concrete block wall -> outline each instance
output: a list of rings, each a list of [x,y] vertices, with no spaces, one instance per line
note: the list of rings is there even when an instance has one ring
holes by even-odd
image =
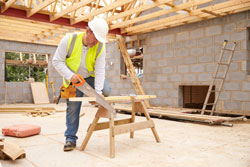
[[[61,79],[58,74],[51,65],[51,59],[56,49],[56,47],[55,46],[51,46],[34,44],[24,43],[12,41],[0,40],[0,88],[1,86],[0,93],[0,104],[23,103],[33,103],[33,99],[30,84],[29,82],[5,82],[5,52],[9,51],[18,52],[38,53],[43,54],[49,54],[49,63],[48,67],[49,81],[53,81],[55,84],[56,90],[58,96],[59,90],[59,88],[62,82]],[[52,100],[53,95],[51,86],[49,84],[49,96],[51,102]]]
[[[226,80],[224,87],[217,106],[217,109],[231,110],[243,112],[243,111],[250,112],[250,85],[249,64],[250,57],[249,52],[249,39],[247,27],[250,27],[250,11],[219,18],[212,19],[159,31],[153,32],[147,34],[147,45],[143,46],[144,50],[144,71],[142,83],[144,90],[147,94],[153,94],[158,95],[156,99],[151,100],[151,105],[164,106],[177,106],[182,107],[182,92],[179,87],[182,85],[209,85],[219,56],[222,45],[224,40],[229,40],[228,48],[232,48],[232,42],[237,42],[237,46],[235,52]],[[111,76],[107,70],[107,75],[111,80],[111,85],[114,95],[118,95],[130,92],[126,87],[133,87],[130,80],[123,80],[119,79],[119,62],[120,54],[116,43],[108,44],[108,48],[110,56],[106,61],[115,61],[114,70]],[[221,68],[219,75],[223,74],[223,68]],[[217,81],[215,84],[218,89],[219,85]],[[226,58],[229,56],[226,53]],[[126,85],[131,83],[131,86]]]

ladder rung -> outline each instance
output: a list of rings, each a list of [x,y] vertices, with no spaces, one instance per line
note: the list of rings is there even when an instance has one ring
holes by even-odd
[[[227,49],[225,48],[222,50],[233,51],[232,49]]]
[[[219,63],[217,64],[224,65],[229,65],[229,63]]]
[[[225,79],[222,77],[212,77],[215,79]]]
[[[210,90],[212,91],[208,91],[211,92],[219,92],[219,90]]]
[[[208,103],[205,105],[214,105],[214,103]]]

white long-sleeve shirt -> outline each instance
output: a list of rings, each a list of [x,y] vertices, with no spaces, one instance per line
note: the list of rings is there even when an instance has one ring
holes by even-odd
[[[60,42],[60,43],[57,48],[52,60],[52,64],[59,74],[68,80],[70,80],[74,73],[66,66],[66,62],[67,48],[69,39],[69,35],[66,35]],[[104,50],[100,56],[96,59],[95,68],[95,89],[97,93],[101,94],[104,85],[105,73],[105,61],[106,51],[104,48]],[[82,50],[82,54],[80,67],[76,73],[81,75],[84,78],[86,78],[90,76],[88,70],[86,66],[86,57],[88,49],[88,47],[85,47],[83,44]]]

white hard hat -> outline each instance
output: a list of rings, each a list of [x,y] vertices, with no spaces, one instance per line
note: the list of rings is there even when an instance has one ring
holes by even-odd
[[[94,19],[89,22],[88,23],[89,28],[92,30],[96,38],[99,42],[105,43],[107,42],[106,37],[107,34],[109,30],[108,24],[107,23],[104,19],[100,18],[94,17]]]

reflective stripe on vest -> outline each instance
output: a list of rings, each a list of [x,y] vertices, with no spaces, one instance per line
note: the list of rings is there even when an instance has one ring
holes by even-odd
[[[66,65],[73,73],[76,73],[78,70],[80,66],[81,61],[82,49],[83,46],[82,41],[83,37],[85,33],[80,33],[78,34],[69,34],[70,36],[67,48]],[[96,45],[88,49],[88,51],[86,57],[86,66],[88,70],[90,76],[95,77],[95,71],[94,66],[95,68],[95,62],[98,57],[103,53],[105,46],[106,45],[98,42]],[[63,85],[68,88],[70,81],[67,80],[63,78]]]

